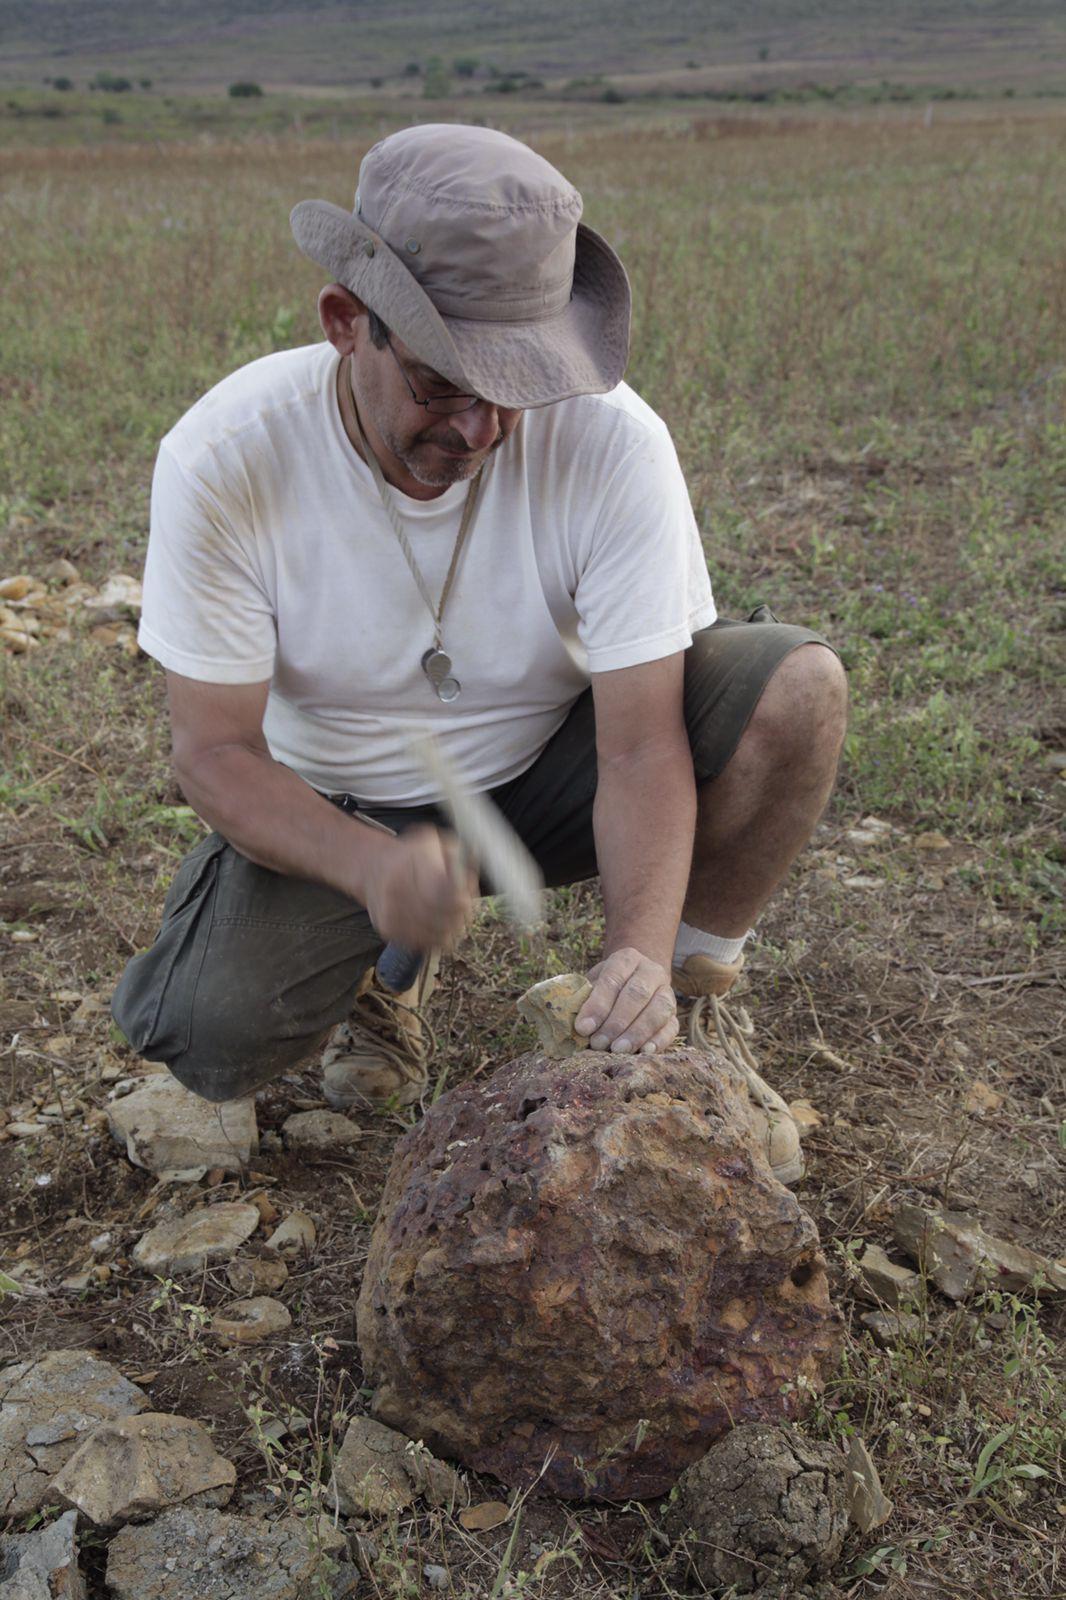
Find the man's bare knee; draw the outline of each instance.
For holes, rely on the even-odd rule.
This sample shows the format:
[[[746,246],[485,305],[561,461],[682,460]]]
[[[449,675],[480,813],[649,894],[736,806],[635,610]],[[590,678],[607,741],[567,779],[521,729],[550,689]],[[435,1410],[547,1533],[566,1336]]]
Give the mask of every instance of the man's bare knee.
[[[848,694],[846,676],[838,657],[826,646],[812,642],[798,647],[785,657],[767,684],[745,732],[745,741],[772,750],[777,761],[794,765],[822,767],[837,760],[846,730]]]

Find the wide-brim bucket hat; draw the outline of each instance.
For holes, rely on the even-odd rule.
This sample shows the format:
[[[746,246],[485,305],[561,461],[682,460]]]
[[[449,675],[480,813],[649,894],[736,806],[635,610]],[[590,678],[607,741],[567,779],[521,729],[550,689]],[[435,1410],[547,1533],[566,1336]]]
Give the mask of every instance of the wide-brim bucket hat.
[[[551,164],[522,143],[494,129],[430,123],[400,131],[377,143],[362,160],[353,212],[321,199],[301,201],[292,211],[291,224],[298,247],[379,316],[411,351],[458,388],[504,407],[533,408],[579,395],[609,392],[622,380],[628,355],[631,295],[625,269],[605,239],[581,222],[582,196]]]

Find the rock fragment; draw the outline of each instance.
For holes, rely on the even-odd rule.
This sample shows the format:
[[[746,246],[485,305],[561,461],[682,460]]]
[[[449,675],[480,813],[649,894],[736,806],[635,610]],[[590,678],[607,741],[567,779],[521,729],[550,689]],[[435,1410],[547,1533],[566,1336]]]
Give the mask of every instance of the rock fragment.
[[[125,1147],[130,1162],[161,1177],[198,1180],[211,1168],[220,1168],[225,1172],[241,1172],[259,1147],[253,1097],[216,1104],[190,1092],[168,1073],[149,1077],[142,1087],[113,1102],[107,1109],[112,1136]]]
[[[914,1302],[922,1298],[922,1280],[920,1275],[909,1268],[892,1262],[883,1249],[875,1244],[868,1244],[857,1264],[861,1276],[860,1289],[865,1298],[895,1308],[903,1301]]]
[[[294,1113],[283,1124],[282,1132],[287,1146],[292,1150],[311,1154],[318,1152],[328,1153],[348,1148],[359,1142],[362,1136],[361,1129],[342,1113],[321,1109]]]
[[[580,974],[564,974],[541,981],[530,988],[517,1003],[518,1014],[536,1027],[540,1049],[550,1059],[563,1059],[589,1047],[589,1037],[574,1034],[574,1021],[591,992],[592,984]]]
[[[271,1521],[209,1510],[181,1507],[165,1512],[150,1524],[126,1526],[109,1544],[106,1582],[116,1600],[257,1600],[307,1600],[324,1592],[340,1600],[355,1593],[357,1574],[350,1564],[342,1564],[339,1573],[334,1558],[324,1549],[315,1527],[290,1516]]]
[[[703,1585],[715,1593],[730,1584],[732,1593],[747,1594],[769,1585],[786,1584],[790,1595],[808,1580],[829,1573],[840,1554],[847,1528],[845,1459],[834,1446],[809,1440],[794,1429],[763,1424],[741,1424],[712,1445],[705,1456],[681,1475],[667,1517],[675,1531],[692,1530],[696,1537],[688,1541],[689,1554]]]
[[[1066,1265],[1049,1259],[1024,1246],[989,1235],[978,1220],[953,1211],[938,1212],[907,1203],[898,1207],[892,1222],[897,1243],[914,1259],[941,1291],[954,1300],[961,1300],[979,1290],[991,1287],[1017,1293],[1040,1285],[1040,1293],[1051,1297],[1066,1294]]]
[[[865,1534],[882,1525],[891,1515],[893,1508],[883,1493],[878,1470],[862,1438],[855,1434],[850,1442],[846,1465],[848,1516],[857,1528]]]
[[[257,1343],[289,1328],[292,1320],[290,1313],[282,1303],[267,1296],[258,1296],[235,1302],[214,1314],[211,1325],[214,1335],[228,1343]]]
[[[895,1348],[901,1344],[916,1344],[922,1337],[922,1319],[914,1313],[897,1310],[876,1310],[862,1314],[860,1322],[868,1329],[876,1344],[885,1349]]]
[[[233,1289],[243,1296],[250,1296],[267,1293],[283,1286],[288,1279],[288,1266],[269,1246],[263,1246],[257,1254],[243,1256],[229,1263],[226,1270],[227,1279]]]
[[[313,1221],[306,1211],[298,1210],[289,1214],[267,1240],[267,1246],[289,1261],[303,1254],[309,1254],[314,1250],[316,1241],[316,1229]]]
[[[222,1202],[198,1208],[182,1217],[157,1224],[142,1237],[132,1251],[133,1260],[146,1272],[158,1274],[180,1274],[200,1271],[205,1264],[229,1259],[252,1234],[259,1223],[259,1212],[254,1206],[238,1202]]]
[[[136,1414],[151,1404],[148,1396],[109,1365],[85,1350],[60,1350],[0,1370],[0,1516],[19,1517],[34,1511],[45,1499],[53,1479],[89,1431],[106,1422]]]
[[[200,1505],[223,1506],[231,1499],[236,1479],[235,1465],[218,1453],[206,1428],[195,1420],[168,1414],[149,1412],[99,1426],[78,1448],[54,1478],[49,1493],[61,1504],[73,1507],[94,1524],[106,1528],[141,1519],[195,1497]]]
[[[376,1419],[426,1443],[432,1451],[519,1488],[541,1476],[548,1490],[567,1498],[661,1495],[713,1439],[741,1420],[779,1421],[799,1416],[838,1359],[842,1338],[813,1224],[790,1192],[775,1180],[750,1124],[747,1095],[733,1066],[719,1053],[679,1048],[655,1057],[614,1057],[588,1051],[559,1063],[535,1053],[443,1095],[398,1144],[372,1239],[358,1307],[358,1336]]]
[[[22,1534],[0,1535],[0,1593],[4,1600],[85,1600],[85,1585],[79,1569],[76,1535],[76,1512],[70,1511],[49,1525]]]
[[[335,1460],[330,1495],[339,1512],[348,1515],[385,1515],[403,1510],[421,1495],[433,1506],[466,1506],[470,1495],[463,1479],[455,1470],[401,1434],[363,1415],[352,1420]]]

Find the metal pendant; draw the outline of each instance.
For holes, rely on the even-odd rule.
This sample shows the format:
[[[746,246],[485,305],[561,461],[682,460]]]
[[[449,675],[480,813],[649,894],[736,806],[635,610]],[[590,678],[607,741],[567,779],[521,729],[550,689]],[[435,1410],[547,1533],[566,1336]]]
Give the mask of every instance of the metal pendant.
[[[443,649],[432,647],[422,655],[421,666],[440,700],[445,703],[449,703],[457,699],[461,691],[461,684],[452,674],[452,662],[450,657]]]

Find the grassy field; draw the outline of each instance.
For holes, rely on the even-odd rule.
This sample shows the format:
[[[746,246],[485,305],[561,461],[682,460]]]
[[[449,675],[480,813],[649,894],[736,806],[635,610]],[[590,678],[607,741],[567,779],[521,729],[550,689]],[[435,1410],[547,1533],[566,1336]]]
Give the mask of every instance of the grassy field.
[[[853,1536],[830,1594],[1041,1600],[1066,1593],[1061,1313],[1001,1294],[957,1308],[930,1287],[916,1334],[882,1351],[860,1325],[853,1259],[864,1241],[889,1243],[892,1209],[907,1197],[951,1204],[1055,1257],[1065,1250],[1066,1077],[1062,1071],[1062,557],[1066,542],[1066,116],[977,105],[954,119],[690,115],[653,127],[626,120],[541,130],[537,145],[583,188],[587,216],[623,253],[636,290],[631,382],[669,421],[688,477],[721,610],[737,615],[762,602],[829,635],[848,666],[854,710],[838,792],[811,848],[759,928],[747,994],[768,1079],[818,1109],[802,1197],[818,1221],[849,1330],[846,1362],[810,1424],[825,1437],[861,1432],[879,1462],[895,1514],[871,1537]],[[155,1404],[210,1419],[245,1488],[305,1506],[313,1501],[334,1407],[362,1405],[350,1341],[357,1274],[399,1116],[366,1119],[374,1155],[338,1162],[347,1183],[278,1154],[258,1158],[275,1203],[316,1212],[320,1249],[300,1277],[286,1359],[218,1357],[195,1310],[228,1294],[217,1274],[168,1297],[132,1270],[127,1253],[159,1196],[99,1130],[110,1070],[133,1059],[85,998],[105,1000],[128,955],[152,936],[167,881],[198,828],[172,784],[159,670],[80,628],[0,665],[0,1060],[7,1105],[59,1102],[63,1114],[46,1136],[0,1140],[5,1201],[0,1244],[49,1294],[5,1303],[0,1361],[24,1349],[95,1343],[129,1372],[157,1369]],[[317,194],[348,204],[365,128],[344,139],[301,135],[0,150],[4,290],[0,346],[0,573],[38,573],[63,556],[89,581],[140,570],[155,442],[199,393],[242,361],[314,338],[318,273],[291,244],[285,217],[296,199]],[[394,1600],[424,1592],[423,1563],[445,1565],[455,1600],[699,1594],[649,1510],[529,1505],[518,1537],[462,1534],[439,1512],[381,1525],[365,1594]],[[593,890],[556,896],[549,947],[519,949],[488,916],[447,971],[435,1014],[449,1083],[513,1054],[525,1039],[511,1002],[549,963],[566,970],[594,950],[600,921]],[[114,1233],[107,1280],[66,1295],[53,1286],[77,1266],[82,1218]],[[261,1131],[316,1095],[311,1069],[261,1097]],[[260,1422],[295,1405],[313,1418],[311,1432],[265,1450]],[[890,825],[877,846],[849,836],[869,814]]]
[[[0,0],[0,82],[35,84],[59,74],[83,81],[101,71],[193,90],[251,77],[275,87],[296,84],[352,88],[373,78],[396,79],[436,58],[450,68],[455,59],[477,62],[477,74],[521,72],[560,82],[586,73],[675,74],[689,87],[745,81],[771,86],[805,80],[854,82],[902,77],[907,82],[1026,86],[1056,83],[1062,88],[1063,16],[1058,0],[895,0],[891,8],[871,0],[756,0],[661,0],[653,7],[630,0],[460,0],[445,8],[435,0],[394,0],[387,6],[299,0],[230,0],[224,10],[205,0]]]

